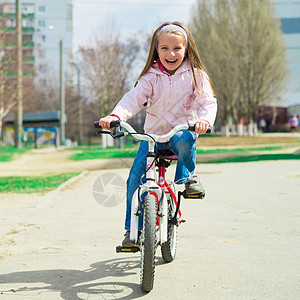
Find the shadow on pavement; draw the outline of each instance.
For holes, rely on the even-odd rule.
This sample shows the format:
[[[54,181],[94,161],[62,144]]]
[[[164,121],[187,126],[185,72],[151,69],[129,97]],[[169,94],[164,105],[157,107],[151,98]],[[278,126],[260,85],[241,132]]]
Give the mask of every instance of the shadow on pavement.
[[[140,257],[134,257],[109,260],[92,264],[87,270],[76,270],[58,269],[48,270],[24,271],[0,275],[0,284],[9,284],[12,288],[15,283],[17,287],[6,290],[0,289],[0,295],[31,296],[34,294],[38,297],[42,297],[43,294],[51,295],[51,292],[60,292],[61,299],[74,300],[86,299],[92,295],[97,295],[104,299],[108,298],[111,299],[135,299],[146,295],[140,288],[139,283],[126,282],[126,280],[117,282],[112,280],[109,281],[105,278],[114,277],[124,277],[132,275],[137,275],[140,263]]]

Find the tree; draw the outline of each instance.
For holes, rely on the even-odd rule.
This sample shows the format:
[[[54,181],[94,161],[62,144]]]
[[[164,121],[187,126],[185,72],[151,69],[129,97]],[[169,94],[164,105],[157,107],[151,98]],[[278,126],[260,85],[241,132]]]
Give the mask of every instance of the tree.
[[[27,103],[26,107],[28,112],[52,111],[56,111],[60,110],[60,102],[59,95],[60,91],[59,80],[55,75],[50,72],[49,71],[46,84],[42,86],[37,84],[35,86],[34,93]],[[74,141],[78,140],[78,131],[79,125],[78,106],[79,99],[74,86],[68,79],[65,84],[65,112],[67,117],[66,128],[66,137]]]
[[[197,9],[194,14],[191,28],[204,64],[210,74],[218,101],[219,109],[218,120],[222,126],[227,126],[230,117],[235,124],[239,124],[242,117],[246,120],[249,128],[253,128],[253,124],[257,119],[258,107],[265,104],[278,97],[285,83],[287,68],[285,46],[280,28],[280,22],[275,16],[273,4],[268,0],[255,0],[251,1],[241,0],[215,0],[213,5],[208,5],[205,0],[198,0]]]
[[[0,142],[3,140],[2,133],[3,120],[9,112],[16,113],[16,105],[17,101],[16,96],[16,47],[11,47],[6,45],[8,41],[14,40],[14,34],[13,37],[2,34],[6,31],[0,31]],[[24,113],[30,105],[30,101],[34,103],[35,99],[39,99],[33,84],[33,77],[34,71],[32,63],[26,64],[26,61],[23,61],[23,107]]]
[[[93,44],[88,47],[81,47],[79,51],[83,60],[81,66],[83,77],[90,98],[96,108],[95,113],[96,111],[95,117],[104,116],[110,113],[115,105],[128,90],[128,79],[138,52],[140,48],[138,44],[133,40],[126,43],[121,42],[117,34],[108,33],[102,37],[94,36]]]
[[[6,72],[7,70],[7,65],[9,64],[9,60],[6,55],[6,52],[4,48],[4,41],[3,37],[0,32],[0,143],[1,145],[3,139],[2,134],[3,119],[11,110],[16,104],[17,103],[16,98],[15,91],[12,80],[8,77]]]

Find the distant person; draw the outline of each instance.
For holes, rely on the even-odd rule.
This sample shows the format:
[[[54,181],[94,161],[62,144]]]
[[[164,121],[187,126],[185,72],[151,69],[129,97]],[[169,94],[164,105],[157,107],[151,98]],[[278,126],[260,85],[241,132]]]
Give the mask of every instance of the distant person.
[[[262,129],[262,132],[265,133],[266,132],[267,124],[266,120],[265,119],[261,119],[259,124],[261,129]]]
[[[292,114],[294,115],[290,118],[289,123],[291,127],[291,132],[295,132],[299,124],[299,122],[298,118],[296,114]]]
[[[22,135],[22,140],[26,149],[27,146],[28,138],[28,136],[27,132],[23,132]]]

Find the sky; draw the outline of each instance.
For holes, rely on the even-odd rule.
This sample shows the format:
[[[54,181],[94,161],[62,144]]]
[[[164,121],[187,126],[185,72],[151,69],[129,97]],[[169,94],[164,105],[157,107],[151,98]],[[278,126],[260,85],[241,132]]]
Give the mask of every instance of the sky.
[[[188,25],[191,21],[193,12],[196,6],[197,0],[73,0],[73,43],[75,56],[79,46],[86,46],[91,42],[93,35],[110,28],[117,31],[120,35],[121,39],[125,39],[129,36],[135,36],[140,37],[139,33],[140,31],[152,34],[157,27],[166,21],[179,21]],[[299,17],[299,6],[299,0],[274,0],[277,4],[277,12],[282,17]],[[132,76],[135,79],[144,63],[140,65],[136,65],[137,72]],[[293,96],[287,98],[296,98]],[[292,3],[296,3],[293,7]]]
[[[151,33],[162,23],[166,21],[179,21],[186,24],[190,22],[193,8],[197,0],[73,0],[73,31],[74,33],[73,40],[75,51],[80,46],[87,46],[93,35],[100,31],[107,26],[111,26],[124,37],[136,34],[140,31],[150,32]]]

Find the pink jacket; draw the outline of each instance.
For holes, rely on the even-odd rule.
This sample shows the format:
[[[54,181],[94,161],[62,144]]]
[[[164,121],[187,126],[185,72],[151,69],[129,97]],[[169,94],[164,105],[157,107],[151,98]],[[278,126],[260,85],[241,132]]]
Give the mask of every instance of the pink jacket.
[[[297,116],[292,116],[289,122],[292,127],[297,127],[297,126],[299,122]]]
[[[207,120],[212,127],[215,120],[217,109],[217,103],[212,91],[207,75],[203,71],[200,76],[196,70],[196,76],[198,84],[202,97],[199,94],[195,86],[189,61],[184,61],[180,67],[176,71],[174,75],[168,75],[160,70],[155,68],[150,68],[148,72],[140,78],[136,87],[126,93],[113,110],[112,114],[117,115],[121,120],[125,121],[130,118],[140,111],[147,103],[149,98],[151,104],[147,109],[147,113],[144,126],[145,133],[152,133],[162,135],[167,133],[174,127],[179,124],[186,123],[194,123],[198,120]]]

